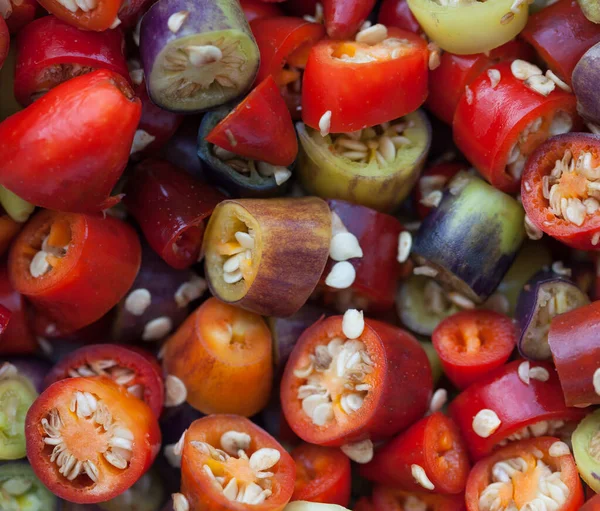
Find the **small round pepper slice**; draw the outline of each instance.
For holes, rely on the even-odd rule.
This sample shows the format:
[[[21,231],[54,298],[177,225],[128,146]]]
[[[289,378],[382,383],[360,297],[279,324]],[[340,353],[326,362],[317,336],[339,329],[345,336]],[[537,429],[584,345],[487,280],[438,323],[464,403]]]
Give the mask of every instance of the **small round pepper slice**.
[[[289,501],[294,490],[295,466],[293,459],[273,437],[247,419],[233,415],[213,415],[194,421],[185,434],[182,455],[181,497],[188,503],[190,509],[201,509],[209,511],[237,511],[250,508],[262,511],[281,511]]]
[[[118,13],[124,0],[93,0],[89,2],[81,2],[77,4],[74,0],[41,0],[40,3],[46,10],[60,19],[83,30],[102,31],[116,27],[121,22],[118,18]]]
[[[93,503],[105,501],[121,493],[134,484],[149,468],[159,450],[161,437],[157,420],[148,406],[141,400],[131,395],[109,379],[104,377],[61,379],[44,391],[29,410],[26,421],[27,455],[37,476],[54,494],[68,501],[79,503]]]
[[[373,45],[352,41],[322,41],[312,48],[305,69],[302,90],[302,119],[310,127],[321,130],[322,134],[352,132],[396,119],[414,111],[422,105],[427,97],[428,77],[428,46],[420,36],[395,28],[389,28],[378,44]]]

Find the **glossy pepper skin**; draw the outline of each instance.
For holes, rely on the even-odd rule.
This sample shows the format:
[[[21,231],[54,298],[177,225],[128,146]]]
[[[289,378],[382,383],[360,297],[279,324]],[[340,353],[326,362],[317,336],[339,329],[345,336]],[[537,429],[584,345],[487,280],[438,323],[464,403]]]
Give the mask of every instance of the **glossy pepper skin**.
[[[531,16],[526,28],[522,31],[521,36],[525,41],[532,45],[547,66],[569,85],[571,84],[571,75],[578,61],[588,49],[600,41],[600,25],[593,23],[586,18],[576,0],[560,0]]]
[[[390,310],[394,304],[397,281],[402,271],[402,266],[397,260],[399,235],[404,229],[401,223],[394,217],[360,205],[338,200],[330,200],[328,203],[333,214],[337,215],[348,231],[356,236],[363,253],[362,257],[349,260],[356,272],[354,283],[348,288],[360,309],[380,311]],[[324,281],[335,263],[330,257],[321,278],[324,304],[338,304],[344,311],[349,307],[344,307],[344,300],[339,294],[348,295],[347,290],[337,290],[326,286]]]
[[[474,81],[479,75],[500,62],[518,59],[532,61],[534,56],[532,49],[525,43],[519,40],[513,40],[489,52],[489,54],[481,53],[470,55],[457,55],[447,52],[442,53],[440,60],[440,65],[429,73],[429,93],[426,103],[427,108],[441,120],[451,126],[458,103],[465,92],[465,87]]]
[[[377,0],[323,0],[324,21],[325,27],[329,38],[342,40],[347,39],[352,39],[354,35],[358,32],[363,22],[367,19]]]
[[[62,3],[58,0],[41,0],[40,5],[49,12],[65,22],[82,29],[94,31],[103,31],[108,29],[116,22],[121,5],[125,3],[124,0],[98,0],[97,5],[92,9],[85,11],[76,7],[75,11],[70,10]]]
[[[130,80],[125,58],[123,33],[120,29],[104,31],[99,33],[81,30],[60,20],[54,16],[46,16],[30,23],[20,33],[17,42],[17,60],[14,87],[15,97],[24,106],[30,105],[39,93],[43,93],[61,83],[55,76],[61,76],[62,80],[98,69],[106,69],[122,76],[126,80]],[[74,66],[74,68],[63,77],[60,70]]]
[[[473,384],[452,401],[449,408],[450,414],[461,430],[472,459],[478,460],[488,455],[505,439],[525,427],[542,421],[559,420],[576,423],[587,414],[586,409],[568,408],[565,404],[558,378],[551,364],[544,362],[531,363],[530,367],[540,367],[545,369],[549,376],[547,381],[530,378],[528,385],[520,378],[518,369],[523,360],[516,360],[492,372],[488,377]],[[473,418],[483,409],[489,409],[496,413],[501,422],[500,426],[489,436],[484,438],[476,434],[473,428]],[[512,396],[508,400],[505,396]]]
[[[418,22],[410,10],[407,0],[384,0],[381,4],[380,10],[378,16],[378,22],[388,27],[395,27],[418,34],[422,33],[422,30]]]
[[[214,208],[224,197],[216,190],[210,186],[195,180],[184,171],[165,161],[148,159],[137,165],[132,178],[125,190],[126,194],[124,202],[141,227],[150,246],[171,266],[178,269],[186,269],[197,261],[202,245],[205,223]]]
[[[495,480],[492,476],[492,469],[496,463],[507,460],[517,458],[523,459],[528,468],[524,475],[532,474],[539,460],[538,456],[541,451],[541,461],[548,466],[554,472],[560,472],[560,478],[567,489],[565,502],[560,507],[560,511],[579,511],[584,501],[582,486],[574,459],[570,453],[562,456],[551,456],[549,453],[550,447],[559,439],[550,437],[543,437],[519,441],[505,447],[478,462],[473,468],[468,478],[465,496],[467,511],[480,511],[479,499],[482,491]],[[525,501],[529,500],[525,494],[518,497]],[[528,481],[524,477],[523,481]]]
[[[372,461],[361,467],[361,475],[370,480],[406,491],[423,492],[433,492],[437,494],[458,494],[464,491],[470,467],[466,446],[454,421],[439,411],[418,421],[391,441],[378,449]],[[424,487],[418,483],[412,473],[412,468],[415,464],[423,468],[428,478],[434,486],[433,490]]]
[[[273,165],[288,166],[295,161],[298,151],[298,143],[291,117],[286,104],[273,77],[269,75],[238,105],[222,120],[213,129],[206,138],[208,142],[228,151],[253,160],[264,161]]]
[[[552,321],[548,337],[548,341],[567,406],[581,406],[600,403],[600,397],[596,391],[596,372],[598,368],[597,360],[600,353],[600,344],[598,336],[598,325],[600,321],[600,302],[596,301],[587,306],[578,308],[555,317]]]
[[[513,75],[510,64],[506,62],[493,66],[501,75],[500,81],[494,88],[487,73],[482,73],[468,86],[470,91],[462,96],[457,106],[453,122],[454,141],[472,165],[495,187],[506,192],[514,192],[518,190],[521,176],[510,173],[507,165],[513,148],[528,125],[537,119],[544,118],[539,130],[527,136],[526,147],[530,153],[550,136],[549,130],[552,119],[559,112],[566,112],[574,126],[576,117],[576,96],[556,87],[548,96],[544,96],[528,88],[524,83]]]
[[[55,324],[56,328],[66,334],[72,332],[92,323],[106,314],[127,292],[134,280],[140,265],[141,249],[137,234],[130,226],[115,218],[42,210],[31,219],[15,241],[9,254],[8,269],[11,283],[17,291],[26,296],[40,315],[45,316]],[[41,249],[42,241],[54,229],[68,236],[66,255],[55,262],[55,266],[39,277],[33,277],[30,271],[30,264],[34,255]]]
[[[374,370],[369,376],[369,383],[372,387],[361,409],[342,422],[333,421],[324,427],[316,426],[302,408],[302,403],[298,397],[298,389],[306,380],[295,376],[294,371],[307,365],[310,356],[318,345],[327,345],[330,340],[336,337],[342,337],[342,316],[333,316],[318,321],[303,333],[288,360],[281,384],[281,398],[283,411],[287,421],[294,432],[306,442],[329,446],[338,446],[367,439],[376,441],[388,438],[413,423],[425,413],[432,390],[432,380],[430,364],[424,351],[413,337],[406,331],[379,321],[366,319],[364,331],[358,339],[365,345],[367,353],[374,362]]]
[[[0,184],[35,205],[59,211],[90,213],[99,212],[119,202],[120,198],[109,196],[127,163],[134,135],[141,113],[141,105],[124,78],[108,70],[99,70],[70,80],[56,87],[33,104],[0,123]]]
[[[352,41],[322,41],[311,49],[305,69],[302,90],[302,119],[310,127],[317,129],[325,113],[331,111],[328,133],[350,132],[391,121],[414,111],[423,104],[427,96],[428,76],[427,60],[428,56],[427,46],[423,39],[413,33],[390,27],[387,38],[400,40],[400,55],[393,59],[391,49],[382,43],[372,46]],[[361,51],[374,58],[371,62],[344,61],[340,57],[344,54],[352,56]],[[352,86],[359,83],[360,87]]]

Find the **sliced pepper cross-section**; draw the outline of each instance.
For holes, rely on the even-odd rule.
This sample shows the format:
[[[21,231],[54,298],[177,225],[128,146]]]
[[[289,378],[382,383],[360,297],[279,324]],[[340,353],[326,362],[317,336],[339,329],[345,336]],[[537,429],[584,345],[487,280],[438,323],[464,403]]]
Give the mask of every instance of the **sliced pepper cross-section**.
[[[181,497],[186,500],[190,510],[202,509],[213,511],[238,511],[242,509],[259,509],[263,511],[281,511],[289,501],[294,490],[295,466],[293,459],[273,437],[247,419],[232,415],[214,415],[194,421],[185,434],[182,457]]]
[[[333,316],[318,321],[301,336],[288,361],[281,384],[281,396],[283,411],[290,426],[303,440],[320,445],[341,446],[368,440],[376,441],[387,438],[411,424],[423,415],[427,408],[432,388],[432,379],[430,365],[425,352],[411,335],[396,327],[375,320],[365,319],[363,333],[350,340],[344,333],[343,316]]]
[[[212,292],[218,298],[259,314],[270,316],[288,316],[297,311],[307,300],[315,288],[323,271],[328,258],[331,235],[331,213],[326,202],[321,199],[311,197],[262,200],[258,199],[225,200],[216,207],[207,227],[205,237],[205,265],[207,278]]]
[[[61,20],[84,30],[104,31],[110,28],[114,28],[120,24],[118,13],[124,0],[92,0],[83,2],[72,0],[42,0],[40,3],[43,8]]]
[[[538,148],[528,161],[524,172],[521,193],[523,204],[529,221],[534,227],[571,247],[583,250],[597,250],[600,239],[600,136],[584,133],[574,133],[552,138]]]
[[[400,118],[348,133],[324,135],[317,130],[299,122],[296,126],[300,142],[297,174],[304,188],[309,192],[325,198],[344,200],[384,212],[390,212],[396,209],[409,193],[425,163],[431,143],[431,127],[426,115],[421,109]]]
[[[198,112],[224,104],[247,92],[255,78],[260,58],[258,49],[239,3],[234,0],[203,0],[193,3],[182,0],[162,0],[153,5],[144,16],[140,30],[140,51],[150,98],[161,108],[184,113]]]
[[[425,41],[413,33],[394,28],[387,29],[379,42],[371,45],[365,42],[347,41],[322,41],[314,46],[309,55],[304,74],[302,89],[302,120],[311,128],[320,129],[322,134],[351,132],[391,121],[414,111],[423,104],[427,96],[428,74],[428,53]]]
[[[467,87],[457,106],[453,122],[454,141],[474,167],[496,188],[509,192],[517,192],[527,157],[547,138],[570,131],[576,124],[576,98],[543,74],[539,67],[522,60],[516,60],[511,63],[501,63],[489,69],[497,71],[496,80],[485,71]],[[501,108],[500,105],[510,105],[510,108]]]
[[[28,412],[26,422],[27,454],[36,475],[54,494],[68,501],[80,503],[93,503],[107,500],[121,493],[134,484],[150,467],[160,447],[160,432],[157,420],[150,409],[144,402],[118,387],[116,383],[105,377],[64,379],[52,385],[42,393]]]

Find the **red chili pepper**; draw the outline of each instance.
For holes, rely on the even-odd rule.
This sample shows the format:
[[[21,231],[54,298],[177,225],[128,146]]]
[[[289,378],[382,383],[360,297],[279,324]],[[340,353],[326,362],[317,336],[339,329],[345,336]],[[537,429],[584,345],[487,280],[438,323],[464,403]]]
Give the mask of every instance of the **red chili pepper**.
[[[432,208],[422,203],[423,199],[433,192],[441,192],[450,179],[460,171],[464,171],[468,170],[468,165],[461,163],[449,162],[434,165],[426,169],[422,174],[414,189],[414,199],[416,206],[416,210],[419,218],[423,219],[431,212]]]
[[[32,354],[39,349],[38,343],[31,327],[29,313],[24,297],[15,290],[10,283],[6,264],[0,266],[0,305],[11,312],[10,321],[7,327],[2,333],[0,337],[0,355],[27,355]]]
[[[220,193],[210,186],[195,180],[185,172],[165,161],[157,160],[146,160],[136,166],[131,180],[126,188],[125,204],[131,213],[137,220],[150,246],[173,268],[184,269],[197,262],[202,245],[205,223],[215,206],[225,198]]]
[[[322,24],[308,22],[301,18],[287,17],[273,17],[254,20],[250,25],[260,52],[260,65],[257,77],[256,83],[262,82],[267,76],[271,75],[281,90],[290,112],[295,120],[301,119],[301,97],[302,77],[310,49],[325,36],[325,28]]]
[[[516,360],[496,370],[486,378],[475,383],[461,393],[450,405],[450,414],[461,430],[472,458],[476,460],[488,455],[499,445],[511,440],[547,434],[557,435],[562,432],[570,436],[570,429],[587,414],[586,410],[566,407],[557,375],[551,364],[543,362],[530,363],[531,374],[527,369],[527,362]],[[477,414],[486,409],[494,412],[500,421],[500,425],[486,437],[482,436],[475,432],[473,425]]]
[[[409,509],[419,509],[424,508],[428,511],[465,511],[465,506],[464,495],[448,495],[419,493],[404,491],[396,488],[380,485],[376,485],[373,491],[371,508],[367,507],[362,511],[405,511]],[[357,507],[354,511],[358,511]]]
[[[577,468],[571,454],[553,456],[549,454],[550,447],[559,439],[547,437],[523,440],[499,450],[494,454],[478,462],[473,468],[468,478],[465,498],[468,511],[483,511],[491,508],[480,503],[500,499],[501,505],[507,508],[511,506],[519,509],[528,508],[527,504],[535,499],[540,491],[538,485],[542,480],[546,481],[550,475],[546,472],[559,473],[559,480],[566,489],[558,491],[564,495],[564,500],[557,504],[561,511],[579,511],[583,503],[583,491]],[[546,499],[552,500],[554,495],[545,490]],[[513,465],[506,463],[507,468],[497,464],[512,461]],[[545,471],[541,466],[541,462],[546,466]],[[500,473],[506,477],[498,479]]]
[[[99,33],[81,30],[62,21],[53,16],[45,16],[27,25],[20,33],[17,46],[17,59],[14,86],[15,97],[23,106],[27,106],[44,93],[71,78],[98,69],[106,69],[129,80],[129,75],[125,58],[123,34],[120,30],[110,30]]]
[[[385,25],[387,27],[396,27],[417,34],[421,34],[422,30],[418,22],[410,10],[407,0],[383,0],[378,16],[378,23]]]
[[[190,510],[202,509],[208,511],[256,509],[263,511],[281,511],[290,499],[294,489],[295,465],[291,457],[276,440],[249,420],[235,415],[213,415],[194,421],[186,432],[182,456],[181,474],[181,492],[189,502]],[[226,496],[223,490],[214,486],[214,475],[225,476],[224,487],[231,485],[230,481],[234,478],[246,486],[235,486],[236,494],[251,486],[253,494],[264,496],[263,489],[270,489],[268,498],[260,503],[252,504],[241,504]],[[234,432],[242,435],[241,445],[230,441],[222,436],[229,432]],[[264,449],[278,451],[278,456],[274,456],[270,450],[269,457],[254,454]],[[224,450],[226,455],[215,453],[215,448]],[[267,474],[258,479],[255,474],[260,471]],[[245,458],[238,453],[240,449],[244,451]],[[266,467],[262,469],[252,469],[257,466]],[[232,487],[227,492],[232,495]],[[245,490],[247,496],[250,490]]]
[[[296,158],[298,151],[297,138],[289,111],[276,83],[272,76],[267,76],[255,89],[221,121],[213,129],[205,138],[208,142],[239,155],[250,159],[267,162],[273,165],[288,166],[292,164]]]
[[[5,21],[11,34],[15,34],[28,24],[33,21],[36,16],[38,8],[38,3],[34,0],[7,0],[9,8]]]
[[[123,29],[134,27],[144,13],[150,6],[153,3],[152,0],[123,0],[119,9],[117,17],[120,21],[119,27]]]
[[[37,477],[58,497],[76,503],[94,503],[106,501],[122,493],[134,484],[150,467],[160,448],[161,435],[157,420],[148,406],[143,401],[132,396],[106,377],[65,379],[53,384],[39,396],[28,411],[25,426],[28,458]]]
[[[315,15],[318,3],[320,3],[319,0],[287,0],[282,6],[287,14],[291,16],[300,17],[307,15],[311,16]]]
[[[44,210],[35,215],[27,224],[15,241],[10,251],[8,267],[11,282],[16,290],[26,296],[41,315],[45,316],[54,322],[58,330],[66,334],[90,324],[100,318],[122,299],[133,282],[140,265],[141,249],[137,234],[130,226],[115,218],[55,212]]]
[[[75,10],[68,9],[61,0],[39,0],[40,5],[50,13],[69,24],[85,30],[102,31],[109,29],[118,21],[118,13],[124,0],[92,0],[93,8],[84,11],[75,5]]]
[[[570,210],[554,203],[550,203],[550,189],[557,185],[553,193],[554,201],[561,202],[562,197],[569,201],[584,201],[588,199],[587,179],[582,171],[570,167],[572,161],[580,164],[578,160],[586,154],[590,154],[594,163],[600,158],[600,137],[586,133],[570,133],[558,137],[554,137],[538,147],[528,160],[523,176],[521,187],[521,195],[524,208],[531,223],[542,231],[571,247],[582,250],[597,250],[600,237],[600,211],[592,211],[588,213],[586,208],[575,210]],[[557,166],[557,161],[566,163]],[[560,171],[557,177],[555,167]]]
[[[579,509],[579,511],[600,511],[600,495],[596,494],[583,505],[584,506]]]
[[[45,379],[47,386],[67,378],[83,376],[87,377],[95,375],[100,376],[105,376],[111,379],[124,390],[135,397],[141,399],[147,403],[154,415],[158,418],[162,411],[164,399],[164,385],[162,377],[162,371],[156,359],[148,353],[123,346],[112,344],[96,344],[77,349],[61,359],[52,369]]]
[[[529,17],[527,25],[521,33],[521,37],[531,44],[548,67],[553,71],[563,80],[570,85],[572,73],[576,64],[586,51],[600,40],[600,26],[588,20],[584,15],[576,0],[560,0]]]
[[[363,206],[337,200],[328,201],[331,211],[337,215],[348,231],[356,236],[363,253],[362,257],[348,260],[356,270],[356,277],[352,285],[346,290],[334,290],[325,286],[325,279],[335,263],[332,259],[328,260],[320,282],[325,304],[335,304],[344,311],[351,305],[365,310],[386,311],[394,306],[397,283],[403,267],[397,262],[399,235],[405,229],[396,218]]]
[[[486,376],[491,371],[501,366],[507,361],[515,347],[517,339],[516,327],[510,317],[488,310],[474,310],[459,312],[443,320],[435,329],[432,335],[432,343],[440,359],[444,372],[456,387],[463,389]]]
[[[297,500],[322,503],[335,504],[345,507],[349,504],[351,489],[351,469],[350,460],[338,449],[331,448],[304,443],[294,449],[291,453],[296,465],[296,477],[295,488],[291,501]]]
[[[145,133],[140,140],[139,150],[133,152],[138,155],[145,156],[156,153],[171,139],[183,121],[184,116],[163,109],[155,105],[150,99],[147,92],[145,81],[134,87],[135,95],[141,100],[142,110],[140,121],[135,136],[140,137],[139,131],[143,130]],[[144,140],[144,136],[147,139],[148,143]]]
[[[483,73],[471,83],[459,102],[454,118],[453,125],[454,140],[458,147],[482,175],[495,187],[506,192],[518,191],[522,171],[527,157],[544,141],[550,136],[569,129],[576,123],[576,97],[558,88],[545,96],[527,87],[522,80],[517,79],[513,74],[509,63],[501,63],[494,67],[500,74],[500,82],[492,84],[489,74]],[[561,124],[555,128],[552,122],[556,117]],[[510,105],[510,108],[499,108],[498,105]]]
[[[369,15],[377,0],[323,0],[324,22],[327,34],[331,39],[338,39],[340,40],[353,38]]]
[[[0,256],[5,254],[8,249],[12,241],[20,231],[24,224],[14,221],[8,214],[3,214],[0,218]]]
[[[470,467],[467,451],[457,426],[452,420],[441,413],[437,412],[418,421],[408,429],[376,451],[373,461],[361,466],[360,472],[362,476],[375,482],[392,486],[401,490],[419,492],[434,492],[438,494],[458,494],[464,491],[465,486]]]
[[[106,70],[98,70],[70,80],[56,87],[30,106],[0,123],[0,183],[24,199],[38,206],[60,211],[79,212],[98,212],[119,202],[120,197],[108,197],[127,164],[136,126],[140,120],[141,105],[126,81],[121,76]]]
[[[596,391],[596,372],[598,368],[597,362],[600,351],[597,332],[600,319],[600,302],[593,302],[592,304],[572,310],[556,317],[552,321],[548,337],[549,344],[567,406],[581,406],[600,403],[600,397]]]
[[[290,426],[304,441],[320,445],[337,446],[368,439],[375,441],[388,438],[411,424],[423,415],[427,408],[432,388],[432,379],[430,366],[424,351],[413,337],[405,331],[378,321],[367,319],[362,333],[356,341],[346,341],[342,328],[342,316],[333,316],[318,321],[303,333],[296,345],[286,366],[281,384],[281,399],[283,412]],[[303,388],[307,381],[306,377],[312,364],[311,359],[317,355],[316,367],[328,367],[323,376],[311,371],[311,381],[318,379],[319,385],[328,391],[327,397],[323,399]],[[346,371],[342,362],[353,356],[357,363]],[[325,413],[325,409],[318,410],[314,405],[327,407],[331,403],[331,413]],[[360,401],[354,398],[347,402],[347,393],[360,397]],[[351,384],[356,389],[350,392],[342,383]],[[358,409],[348,414],[350,405]]]
[[[1,335],[5,332],[8,327],[9,323],[12,313],[9,309],[0,304],[0,335]]]
[[[350,132],[394,120],[417,109],[425,101],[427,94],[428,70],[427,66],[428,54],[427,45],[423,39],[415,34],[391,27],[388,31],[388,39],[381,43],[373,45],[351,41],[322,41],[312,48],[306,65],[302,87],[302,118],[305,123],[315,129],[319,129],[321,124],[329,125],[328,133]],[[329,123],[324,115],[331,111]],[[373,60],[365,62],[367,56]]]
[[[513,40],[493,50],[489,54],[457,55],[447,52],[442,53],[439,66],[430,72],[429,93],[426,104],[429,110],[440,119],[446,123],[452,126],[453,117],[460,99],[465,92],[465,87],[470,84],[485,71],[501,62],[519,59],[530,61],[534,60],[534,53],[530,46],[518,40]]]
[[[10,45],[10,36],[8,28],[6,23],[0,15],[1,20],[0,21],[0,68],[1,68],[8,54],[9,49]]]
[[[262,0],[240,0],[240,4],[249,23],[256,19],[280,16],[283,14],[279,7],[275,5],[263,2]]]

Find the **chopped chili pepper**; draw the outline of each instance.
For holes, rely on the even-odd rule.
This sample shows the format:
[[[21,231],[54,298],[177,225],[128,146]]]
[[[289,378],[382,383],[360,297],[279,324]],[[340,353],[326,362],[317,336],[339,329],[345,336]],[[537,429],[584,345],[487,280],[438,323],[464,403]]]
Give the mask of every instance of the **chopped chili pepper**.
[[[202,246],[206,219],[210,216],[214,208],[224,197],[216,190],[210,186],[195,180],[185,172],[165,161],[147,159],[135,167],[133,178],[126,190],[125,203],[140,225],[149,244],[173,268],[184,269],[197,262]]]
[[[32,329],[31,323],[30,312],[23,296],[14,289],[10,282],[6,264],[0,265],[0,305],[11,312],[10,321],[0,337],[0,355],[29,355],[34,353],[38,348],[38,343]]]
[[[118,26],[120,23],[118,16],[123,0],[92,0],[89,2],[76,4],[74,0],[41,0],[40,5],[49,12],[58,18],[72,25],[85,30],[102,31]]]
[[[428,168],[421,174],[417,183],[414,189],[414,197],[416,204],[416,209],[420,218],[424,219],[437,205],[441,199],[443,191],[447,184],[458,172],[468,170],[467,165],[462,163],[452,162],[447,163],[442,163],[434,165]]]
[[[439,356],[445,373],[453,384],[461,390],[488,375],[490,371],[503,365],[508,359],[515,347],[517,339],[516,327],[510,318],[496,312],[483,310],[461,311],[445,319],[437,326],[432,335],[432,342]]]
[[[409,492],[381,485],[376,485],[373,492],[372,501],[372,507],[364,509],[364,511],[408,511],[411,509],[421,509],[425,508],[428,511],[465,511],[464,495],[454,495],[430,494],[419,492]],[[354,511],[358,511],[357,507]]]
[[[365,21],[374,7],[376,0],[323,0],[324,24],[329,38],[342,40],[352,38],[359,30],[361,26]]]
[[[281,9],[277,6],[269,3],[266,3],[261,0],[240,0],[240,4],[249,23],[256,19],[273,17],[282,15]]]
[[[387,27],[395,27],[418,34],[422,33],[421,27],[409,8],[407,0],[384,0],[382,1],[378,16],[378,23],[385,25]]]

